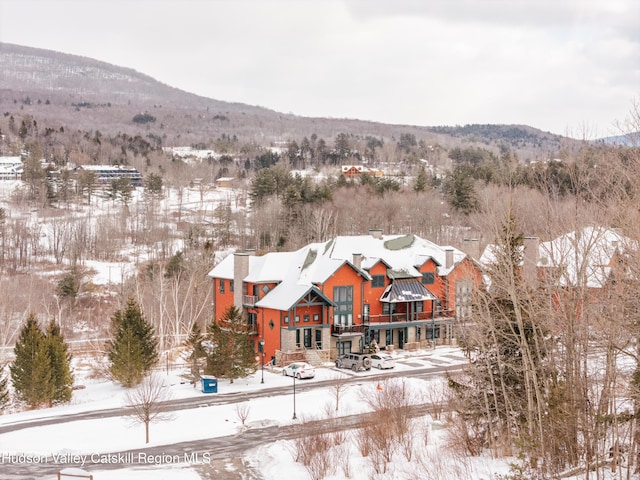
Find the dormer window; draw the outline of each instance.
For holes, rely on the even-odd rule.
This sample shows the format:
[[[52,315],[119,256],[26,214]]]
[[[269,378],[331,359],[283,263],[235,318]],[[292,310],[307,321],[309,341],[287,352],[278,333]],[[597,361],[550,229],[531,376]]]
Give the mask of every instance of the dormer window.
[[[385,286],[385,276],[383,275],[372,275],[371,286],[373,288],[381,288]]]
[[[433,272],[423,272],[422,275],[422,283],[425,284],[434,284],[435,280],[435,276]]]

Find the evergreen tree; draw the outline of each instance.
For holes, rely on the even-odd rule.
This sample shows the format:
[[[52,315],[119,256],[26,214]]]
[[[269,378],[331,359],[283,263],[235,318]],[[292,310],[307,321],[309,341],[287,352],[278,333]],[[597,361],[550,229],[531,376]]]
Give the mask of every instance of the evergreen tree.
[[[200,376],[201,360],[206,357],[206,352],[203,343],[205,339],[200,326],[195,321],[185,342],[185,346],[190,350],[189,357],[192,378],[195,386]]]
[[[423,192],[427,189],[428,183],[428,176],[423,165],[417,175],[413,184],[413,190],[417,193]]]
[[[525,453],[535,458],[544,442],[544,431],[549,410],[548,394],[554,374],[546,359],[548,333],[539,322],[543,317],[548,300],[529,285],[522,274],[524,236],[518,232],[514,216],[510,211],[504,222],[494,253],[496,261],[486,270],[490,282],[487,289],[477,292],[475,306],[476,326],[470,331],[468,347],[476,354],[466,382],[449,381],[461,405],[458,412],[467,421],[467,426],[476,425],[470,431],[482,432],[477,440],[484,446],[494,447],[499,442],[509,445],[515,440],[525,446]]]
[[[152,367],[158,361],[157,342],[154,336],[154,328],[145,318],[139,305],[131,298],[127,303],[125,309],[116,311],[111,318],[112,339],[107,342],[107,352],[110,363],[110,372],[114,380],[126,387],[131,387],[139,384]]]
[[[10,400],[10,396],[8,386],[8,378],[4,374],[4,365],[0,369],[0,411],[2,411],[8,404]]]
[[[72,389],[74,380],[71,368],[71,356],[68,351],[68,347],[58,325],[54,320],[50,320],[45,339],[45,343],[49,358],[51,380],[53,388],[51,403],[55,404],[69,402],[72,396]]]
[[[472,168],[466,165],[459,165],[447,177],[444,184],[444,192],[449,203],[453,207],[458,211],[464,214],[468,214],[478,209],[478,202],[474,185],[475,181],[473,175]]]
[[[15,359],[10,368],[11,380],[18,399],[26,403],[29,407],[34,408],[46,403],[50,403],[54,390],[48,353],[44,335],[38,324],[35,314],[31,313],[28,317],[20,333],[14,349]]]
[[[256,370],[255,352],[249,338],[248,326],[237,307],[231,306],[224,313],[219,322],[214,319],[207,328],[208,337],[214,345],[207,356],[207,362],[205,373],[219,377],[229,378],[231,383],[237,378],[245,377]]]

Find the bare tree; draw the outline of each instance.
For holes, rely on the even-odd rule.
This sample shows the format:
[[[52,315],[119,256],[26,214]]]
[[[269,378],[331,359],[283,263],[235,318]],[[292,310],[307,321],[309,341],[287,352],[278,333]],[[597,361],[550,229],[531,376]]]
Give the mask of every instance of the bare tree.
[[[171,398],[171,394],[165,385],[161,377],[150,373],[136,388],[127,391],[125,397],[125,405],[131,408],[134,423],[143,423],[145,426],[145,443],[149,443],[149,426],[151,422],[164,421],[172,419],[172,415],[166,412],[164,403]]]
[[[340,400],[348,387],[348,377],[341,375],[337,375],[333,377],[331,387],[333,396],[335,400],[335,411],[338,411],[339,409]]]
[[[248,402],[244,402],[240,403],[235,403],[234,408],[237,417],[240,421],[243,428],[250,414],[251,409]]]

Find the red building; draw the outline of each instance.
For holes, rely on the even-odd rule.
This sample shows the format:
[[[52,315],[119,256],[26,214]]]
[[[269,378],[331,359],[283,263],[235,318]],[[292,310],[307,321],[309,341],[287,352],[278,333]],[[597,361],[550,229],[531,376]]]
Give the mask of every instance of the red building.
[[[462,252],[452,247],[442,247],[413,235],[384,235],[378,230],[371,230],[368,235],[337,237],[323,243],[313,243],[293,252],[275,252],[257,256],[247,253],[236,253],[225,258],[208,274],[213,279],[215,314],[217,319],[232,305],[236,305],[244,314],[256,345],[264,339],[265,361],[274,361],[278,364],[304,358],[311,363],[331,360],[341,353],[361,351],[374,340],[383,349],[412,349],[433,344],[454,342],[456,321],[469,314],[473,288],[482,281],[478,266]]]

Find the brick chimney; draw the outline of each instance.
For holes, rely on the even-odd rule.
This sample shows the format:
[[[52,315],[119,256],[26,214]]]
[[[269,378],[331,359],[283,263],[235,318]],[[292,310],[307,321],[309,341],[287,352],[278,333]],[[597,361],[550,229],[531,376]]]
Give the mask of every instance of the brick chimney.
[[[362,254],[360,253],[353,253],[352,255],[353,259],[352,262],[354,266],[358,269],[361,269],[362,259]]]
[[[453,266],[454,260],[454,250],[451,248],[446,248],[445,251],[445,268],[449,269]]]
[[[241,312],[243,307],[243,280],[249,273],[249,253],[240,253],[236,252],[234,255],[234,304]]]
[[[464,249],[465,253],[469,256],[478,261],[481,255],[479,239],[474,238],[472,239],[463,239]]]

